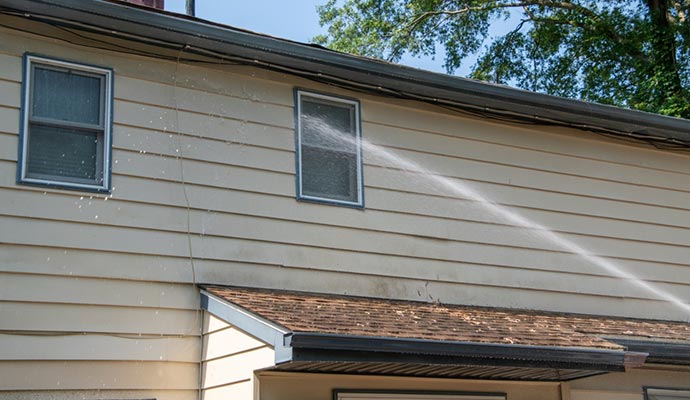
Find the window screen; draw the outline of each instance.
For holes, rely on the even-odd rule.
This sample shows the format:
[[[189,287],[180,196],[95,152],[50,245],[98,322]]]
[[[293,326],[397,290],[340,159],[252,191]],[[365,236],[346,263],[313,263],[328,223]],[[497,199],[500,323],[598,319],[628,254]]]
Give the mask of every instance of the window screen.
[[[298,91],[298,166],[299,170],[298,197],[309,200],[318,200],[341,204],[362,206],[361,148],[359,118],[359,104],[355,101]]]
[[[20,182],[92,190],[109,190],[109,158],[111,89],[112,70],[45,58],[31,55],[26,55],[24,82],[23,126],[21,144]]]

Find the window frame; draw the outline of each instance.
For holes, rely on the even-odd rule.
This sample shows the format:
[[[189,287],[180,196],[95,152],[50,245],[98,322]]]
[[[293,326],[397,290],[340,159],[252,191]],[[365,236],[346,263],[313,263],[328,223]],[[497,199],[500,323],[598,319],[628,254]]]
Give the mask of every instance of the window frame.
[[[296,162],[296,200],[326,204],[343,206],[364,209],[364,193],[362,147],[361,112],[360,102],[356,99],[317,92],[310,90],[295,88],[294,92],[295,104],[295,129],[296,133],[295,138],[296,154],[295,158]],[[355,173],[356,181],[355,188],[357,192],[357,201],[349,201],[332,198],[322,197],[305,194],[303,193],[302,170],[302,99],[306,97],[317,100],[322,100],[326,103],[342,104],[345,106],[353,108],[354,116],[356,147]]]
[[[332,400],[507,400],[507,394],[502,392],[486,392],[464,391],[446,391],[424,390],[388,390],[344,389],[334,389]]]
[[[657,396],[672,396],[676,394],[682,395],[682,397],[678,396],[679,399],[686,398],[690,399],[690,388],[679,388],[661,387],[657,387],[643,386],[644,400],[653,400],[657,399]]]
[[[25,53],[23,59],[22,97],[21,102],[17,178],[17,183],[22,184],[84,191],[109,193],[111,188],[112,131],[113,101],[113,69],[104,67],[64,60],[46,56],[29,53]],[[85,178],[81,183],[79,178],[62,177],[57,175],[39,174],[28,175],[29,141],[31,134],[30,126],[32,123],[56,128],[69,129],[76,129],[95,134],[98,140],[96,147],[96,166],[100,181],[92,183]],[[99,124],[93,124],[71,121],[66,121],[43,117],[37,117],[33,115],[33,91],[34,85],[33,72],[36,66],[57,71],[68,71],[87,76],[96,77],[101,80],[99,98]]]

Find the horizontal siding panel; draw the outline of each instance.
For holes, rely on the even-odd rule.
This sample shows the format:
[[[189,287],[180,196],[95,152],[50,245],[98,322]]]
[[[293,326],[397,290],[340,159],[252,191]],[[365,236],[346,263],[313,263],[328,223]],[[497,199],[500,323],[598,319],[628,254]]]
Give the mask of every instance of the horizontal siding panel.
[[[190,123],[191,128],[183,130],[181,134],[177,132],[168,130],[164,131],[147,129],[121,124],[114,125],[113,132],[114,147],[137,152],[141,150],[151,153],[177,155],[176,149],[187,149],[193,146],[203,148],[207,148],[214,145],[226,150],[249,145],[293,152],[294,148],[294,132],[291,130],[248,122],[223,119],[212,119],[202,115],[188,115],[180,124]],[[220,158],[221,162],[226,162],[227,158]]]
[[[389,168],[402,168],[408,170],[406,181],[425,188],[427,192],[459,196],[466,196],[461,179],[544,190],[553,192],[577,194],[587,196],[681,208],[687,209],[690,201],[690,193],[591,179],[534,170],[522,169],[485,162],[443,157],[398,150],[391,154],[400,159],[387,156],[379,157],[370,162]],[[450,178],[441,182],[430,176],[435,174]],[[690,184],[690,175],[685,179]],[[449,183],[452,187],[445,186]]]
[[[19,82],[22,80],[22,58],[18,55],[12,55],[0,52],[0,78],[12,81]],[[2,31],[1,35],[6,36],[8,41],[14,39],[14,35],[9,34],[8,35],[9,31]]]
[[[169,94],[164,97],[149,98],[152,102],[146,102],[125,91],[117,91],[116,99],[114,107],[114,122],[122,123],[154,129],[176,129],[177,122],[182,120],[189,113],[201,113],[208,119],[227,118],[242,121],[248,121],[289,128],[293,127],[294,112],[292,107],[287,107],[249,99],[217,95],[197,91],[192,97],[184,97],[186,89],[176,89],[169,85]],[[182,94],[183,98],[178,98],[178,104],[174,105],[175,97]],[[292,92],[286,88],[287,93]]]
[[[376,188],[369,191],[377,198],[387,195],[396,200],[387,204],[389,209],[394,208],[397,212],[379,212],[373,207],[368,207],[365,213],[354,210],[340,209],[334,213],[332,207],[317,206],[301,202],[296,202],[292,196],[267,196],[262,194],[191,185],[186,187],[190,204],[198,209],[291,219],[308,222],[318,222],[326,224],[418,235],[443,237],[448,227],[473,221],[492,223],[506,223],[505,218],[488,213],[481,203],[406,193],[379,192]],[[690,245],[690,234],[687,229],[561,213],[535,209],[516,208],[506,205],[505,209],[557,231],[663,243],[685,246]],[[181,186],[172,182],[160,181],[149,181],[132,177],[120,177],[116,199],[150,203],[161,203],[187,208]],[[92,208],[100,210],[108,202],[98,203],[103,197],[81,199],[81,195],[73,200],[82,213]],[[1,173],[8,164],[0,164],[0,185],[11,185],[14,181]],[[23,196],[30,202],[37,190],[27,190]],[[133,206],[153,212],[147,205]]]
[[[421,236],[423,232],[388,233],[351,228],[304,223],[206,211],[193,210],[189,212],[190,233],[214,236],[218,241],[222,238],[234,238],[384,254],[452,261],[465,261],[502,265],[499,261],[488,262],[478,258],[468,260],[462,257],[471,254],[477,255],[487,250],[493,254],[511,252],[525,254],[525,263],[530,263],[529,258],[551,257],[555,266],[562,265],[558,258],[573,258],[581,264],[590,264],[592,260],[569,254],[574,249],[560,245],[549,237],[541,235],[538,231],[458,221],[451,226],[447,223],[429,227],[432,231],[437,228],[444,236],[428,232],[428,237]],[[75,200],[64,196],[45,195],[37,196],[28,192],[4,191],[0,189],[6,202],[1,212],[19,216],[52,219],[57,209],[63,224],[73,221],[131,227],[148,228],[150,235],[156,235],[155,230],[163,230],[183,234],[187,232],[187,209],[131,204],[114,201]],[[568,235],[560,235],[558,240],[564,239],[586,251],[608,257],[667,262],[683,265],[687,260],[685,247]],[[546,256],[535,252],[544,250],[557,253]],[[24,208],[32,210],[46,210],[23,213]],[[530,264],[508,264],[514,266],[525,266]],[[650,260],[650,254],[654,255],[657,260]],[[17,224],[30,223],[23,220]]]
[[[73,400],[96,399],[145,399],[168,400],[198,400],[198,390],[193,389],[183,390],[104,390],[97,389],[93,390],[63,390],[55,391],[51,390],[35,391],[2,391],[3,400]]]
[[[401,190],[433,193],[439,195],[469,197],[460,181],[467,178],[483,183],[528,189],[536,189],[553,193],[602,198],[603,199],[679,208],[687,212],[690,193],[565,175],[549,172],[522,169],[489,163],[412,153],[405,151],[407,159],[447,178],[440,182],[413,167],[378,157],[373,161],[374,165],[386,168],[406,168],[412,171],[400,173],[396,189]],[[151,151],[171,157],[182,154],[186,159],[201,160],[228,165],[265,169],[278,172],[294,174],[294,157],[292,152],[284,152],[251,146],[225,145],[184,136],[180,145],[169,143],[167,152],[162,147]],[[167,171],[172,170],[169,163],[163,166],[158,159],[158,166],[151,165],[148,171]],[[169,179],[180,179],[173,170],[173,176],[168,171],[165,176]],[[372,166],[365,171],[366,182],[371,183],[369,176]],[[132,156],[114,154],[116,160],[122,157],[132,160]],[[155,160],[147,158],[140,160],[150,162]],[[462,175],[456,175],[456,171],[462,171]],[[455,187],[446,186],[448,182]],[[471,189],[474,184],[467,184]],[[394,154],[399,154],[404,152],[398,151]]]
[[[16,224],[16,229],[11,232],[0,231],[0,242],[30,245],[39,245],[94,250],[115,251],[146,254],[176,256],[189,256],[188,245],[186,234],[163,232],[159,231],[156,235],[151,232],[139,229],[128,229],[109,226],[102,226],[90,224],[78,224],[66,222],[48,221],[20,218],[0,217],[0,223]]]
[[[200,327],[200,317],[196,311],[163,309],[83,305],[40,303],[6,302],[0,302],[0,330],[9,331],[70,332],[86,332],[155,335],[198,335]]]
[[[133,148],[132,141],[138,143],[139,149],[134,151],[148,152],[173,158],[180,157],[187,159],[197,160],[220,164],[248,166],[294,173],[295,166],[292,151],[277,150],[269,148],[261,148],[254,146],[246,146],[241,143],[237,143],[230,138],[222,143],[215,140],[205,140],[198,137],[182,136],[175,134],[166,133],[167,143],[160,140],[156,142],[147,140],[155,133],[148,133],[140,137],[134,136],[124,128],[117,130],[125,136],[121,139],[117,139],[118,143],[124,142],[125,148]],[[114,154],[114,159],[119,158]]]
[[[11,134],[4,134],[0,133],[0,160],[10,161],[15,162],[17,161],[18,145],[18,136]]]
[[[149,58],[129,54],[119,51],[114,52],[94,50],[66,44],[62,42],[58,45],[41,40],[37,40],[35,36],[21,34],[11,31],[1,30],[2,39],[0,49],[0,71],[7,80],[21,81],[21,55],[26,51],[57,58],[68,58],[73,61],[114,68],[116,78],[115,95],[119,96],[129,92],[136,99],[138,95],[144,101],[154,102],[170,93],[174,83],[177,87],[179,102],[188,102],[206,92],[256,101],[270,101],[288,106],[293,103],[292,86],[286,82],[292,78],[283,74],[270,73],[247,66],[227,64],[219,66],[207,65],[201,66]],[[266,75],[281,78],[269,81],[261,78]],[[276,87],[284,87],[284,91],[276,90]],[[169,98],[167,105],[173,104]]]
[[[610,172],[618,176],[625,175],[635,179],[635,183],[654,185],[667,182],[668,188],[675,189],[681,187],[687,190],[690,189],[690,181],[687,174],[670,174],[668,179],[658,179],[659,172],[631,166],[624,166],[625,170],[621,170],[621,165],[606,163],[607,169],[575,158],[571,164],[564,163],[564,157],[541,152],[522,150],[512,147],[505,148],[492,144],[477,142],[464,141],[462,145],[448,143],[444,144],[449,138],[436,135],[432,140],[419,140],[427,133],[406,131],[411,133],[407,136],[409,143],[407,149],[420,149],[424,149],[429,146],[438,145],[429,150],[446,151],[446,149],[461,149],[467,154],[498,154],[495,158],[500,160],[504,163],[513,158],[522,151],[531,153],[530,157],[525,157],[516,164],[536,161],[544,163],[539,167],[568,167],[561,171],[571,174],[571,172],[585,166],[594,178],[603,171],[608,171],[614,167],[620,167]],[[178,105],[178,109],[186,109],[206,114],[196,117],[201,119],[191,131],[205,136],[209,130],[207,126],[198,130],[198,126],[209,125],[209,118],[209,113],[215,116],[220,115],[209,110],[208,105],[196,96],[192,96],[188,103],[193,108],[188,108]],[[372,133],[377,136],[381,130],[394,132],[395,139],[388,143],[405,147],[405,136],[400,134],[407,130],[383,126],[376,126]],[[175,107],[169,99],[175,97],[169,92],[166,96],[150,98],[152,104],[158,104]],[[222,98],[212,96],[205,100],[212,105],[222,104]],[[644,171],[653,173],[646,181],[640,181]],[[129,96],[130,100],[137,101],[142,96]],[[161,91],[147,91],[145,92],[151,94]],[[181,118],[181,124],[189,118]],[[136,86],[141,91],[140,86],[146,87],[147,84]],[[232,131],[234,126],[230,125],[228,131]],[[291,116],[284,121],[292,121]],[[185,92],[189,89],[177,89]],[[675,175],[679,179],[671,180]],[[158,85],[166,87],[170,90],[170,86]],[[124,89],[122,93],[130,93]],[[244,137],[250,138],[251,134]],[[480,146],[475,148],[470,145]],[[243,115],[242,120],[247,119]],[[291,125],[285,127],[291,129]],[[536,152],[538,157],[533,156]],[[501,153],[502,149],[506,154]],[[132,80],[127,78],[128,82]]]
[[[410,112],[410,108],[393,105],[393,102],[365,101],[362,105],[362,119],[367,122],[418,131],[427,132],[531,149],[559,154],[566,154],[583,158],[652,168],[687,174],[688,155],[656,149],[649,145],[643,144],[636,145],[626,141],[618,141],[588,132],[553,126],[547,126],[510,124],[503,121],[461,116],[458,112],[454,115],[438,112],[437,108],[423,105],[415,108],[415,112]]]
[[[23,273],[31,273],[75,277],[111,278],[118,279],[163,282],[192,282],[192,273],[189,257],[169,257],[153,255],[92,251],[80,249],[39,246],[30,246],[0,243],[0,253],[2,257],[0,264],[0,271]]]
[[[20,117],[19,109],[15,108],[10,108],[0,107],[0,133],[11,134],[19,134]],[[14,150],[16,154],[16,146]]]
[[[572,390],[570,393],[570,400],[590,400],[594,399],[601,400],[643,400],[644,396],[641,392],[637,393],[614,391],[590,390]]]
[[[204,259],[196,261],[199,281],[224,285],[266,287],[276,289],[284,289],[288,287],[294,290],[385,298],[395,298],[420,301],[433,301],[451,304],[462,304],[533,309],[544,309],[546,303],[549,310],[576,313],[617,315],[635,317],[646,315],[658,319],[670,319],[683,320],[687,313],[665,302],[631,298],[578,294],[573,291],[563,292],[550,291],[548,287],[543,287],[538,291],[514,287],[502,287],[441,281],[434,279],[425,280],[383,276],[378,276],[370,273],[360,274],[350,272],[315,270],[309,267],[301,268],[290,267],[278,261],[272,265],[262,265],[234,262],[223,262]],[[418,269],[427,270],[427,264],[419,264]]]
[[[202,400],[226,400],[230,399],[239,400],[251,400],[255,399],[254,394],[254,382],[251,380],[246,380],[237,383],[203,390]]]
[[[182,64],[178,66],[173,62],[143,60],[144,67],[148,66],[152,70],[160,69],[160,64],[164,64],[166,69],[177,67],[179,79],[176,81],[171,77],[150,72],[143,74],[138,70],[133,70],[119,58],[112,61],[118,65],[118,84],[115,89],[115,97],[132,100],[150,104],[158,104],[171,108],[180,107],[207,113],[208,109],[204,108],[207,103],[222,101],[227,97],[231,97],[249,100],[255,102],[264,102],[291,107],[293,103],[292,86],[287,82],[270,81],[259,77],[256,78],[240,70],[235,71],[228,65],[222,67],[224,71],[214,70],[213,66],[207,67]],[[291,78],[283,74],[287,81]],[[261,70],[251,69],[256,72]]]
[[[517,267],[540,265],[543,270],[566,263],[575,267],[589,263],[575,255],[545,252],[539,253],[535,250],[510,248],[467,243],[430,243],[423,249],[418,246],[408,251],[408,256],[381,254],[367,254],[356,248],[345,252],[337,249],[305,248],[309,243],[287,245],[235,238],[231,243],[223,238],[191,235],[193,253],[198,257],[308,267],[316,270],[333,269],[393,276],[420,277],[420,273],[431,275],[438,279],[449,277],[454,280],[467,269],[464,264],[462,269],[455,263],[509,265]],[[17,226],[13,233],[4,238],[0,232],[0,241],[39,245],[40,244],[143,253],[150,253],[158,248],[158,254],[184,256],[187,251],[186,233],[159,232],[154,235],[150,231],[52,221],[21,220],[5,217],[4,220]],[[574,284],[586,292],[623,295],[651,296],[624,282],[613,288],[601,284],[593,285],[584,278]],[[552,280],[547,274],[524,271],[519,275],[527,278],[519,280],[520,284],[541,289],[548,282],[550,288],[574,289],[573,283],[566,280]],[[489,284],[504,282],[508,286],[515,285],[516,277],[501,273],[493,275],[497,279]],[[684,296],[686,287],[681,285],[665,284],[664,289]],[[482,283],[487,277],[480,278],[475,274],[469,274],[462,280],[477,279],[474,283]],[[430,252],[428,260],[409,257],[419,257],[421,252]],[[431,265],[438,265],[441,269],[428,273]],[[419,264],[428,265],[421,273]],[[486,266],[477,266],[468,270],[481,268],[486,271]],[[171,247],[164,244],[178,244]]]
[[[505,165],[600,179],[665,188],[675,190],[690,190],[690,176],[687,172],[683,173],[658,170],[645,166],[625,164],[579,157],[565,153],[556,153],[465,138],[461,136],[450,136],[410,130],[404,128],[373,124],[364,124],[363,130],[368,133],[367,139],[373,146],[405,150],[429,152],[450,157],[456,157],[479,161],[488,161],[481,158],[491,154],[491,161]]]
[[[686,222],[690,220],[690,211],[663,207],[652,204],[646,205],[593,197],[579,196],[575,194],[560,193],[486,182],[468,181],[466,184],[494,204],[518,205],[546,210],[558,211],[653,223],[688,227]],[[409,174],[397,171],[373,168],[365,169],[368,185],[395,191],[408,191],[418,194],[424,194],[424,188],[418,188],[410,191]],[[389,204],[390,209],[395,210],[398,195],[394,193],[378,197],[367,194],[367,202],[377,208],[382,208]],[[458,193],[434,190],[433,194],[439,196],[465,198]],[[434,209],[430,205],[423,209]],[[433,197],[425,196],[429,198],[433,202]]]
[[[274,352],[269,346],[257,349],[206,362],[203,363],[203,369],[202,388],[209,388],[239,381],[251,379],[255,370],[269,367],[274,365]]]
[[[206,311],[204,311],[203,318],[204,318],[203,323],[203,334],[205,335],[216,332],[222,330],[231,328],[231,325]]]
[[[266,344],[233,327],[204,335],[203,344],[204,353],[201,360],[205,361],[253,350],[266,346]]]
[[[7,81],[3,80],[0,80],[0,106],[11,107],[19,107],[21,102],[21,84]]]
[[[67,47],[72,59],[114,67],[117,75],[124,80],[116,86],[116,93],[122,87],[124,93],[132,92],[132,99],[143,98],[150,102],[168,98],[167,106],[172,107],[172,97],[168,96],[175,73],[180,77],[176,83],[178,90],[188,86],[184,93],[178,93],[178,102],[189,101],[195,98],[195,89],[259,101],[266,101],[289,106],[293,103],[290,80],[309,86],[314,85],[282,74],[266,74],[276,78],[270,81],[255,78],[246,73],[247,67],[222,66],[226,71],[237,70],[240,74],[216,71],[212,66],[192,66],[159,60],[153,61],[143,57],[131,56],[121,53],[113,54],[105,52],[94,53],[75,46],[57,46],[26,36],[2,31],[7,38],[0,50],[3,54],[2,64],[6,79],[20,81],[21,55],[26,50],[49,55],[53,53],[58,57],[64,57]],[[530,131],[531,135],[516,134],[505,128],[505,123],[495,123],[477,119],[444,114],[430,106],[421,105],[418,112],[411,115],[405,107],[395,106],[396,100],[388,99],[384,102],[372,96],[362,95],[364,119],[377,123],[393,125],[425,131],[432,127],[441,133],[457,134],[458,126],[463,126],[462,136],[485,141],[492,140],[517,146],[532,148],[544,147],[546,151],[562,152],[564,148],[580,156],[637,165],[643,163],[660,166],[668,164],[665,168],[679,172],[686,172],[687,156],[641,147],[640,151],[649,152],[646,156],[647,162],[626,150],[631,145],[618,142],[610,143],[598,136],[556,127],[534,127],[514,126],[515,131]],[[249,68],[258,76],[266,75],[263,71]],[[123,58],[130,58],[136,62],[123,62]],[[330,92],[341,92],[330,87]],[[148,84],[148,80],[160,82]]]
[[[470,182],[472,187],[494,203],[505,205],[515,205],[548,210],[659,224],[687,227],[690,223],[690,211],[656,206],[545,191],[487,183]],[[294,175],[271,174],[271,172],[242,170],[231,167],[215,165],[213,169],[201,162],[185,160],[184,165],[185,180],[191,183],[208,186],[260,192],[269,191],[273,194],[294,195]],[[406,174],[395,171],[373,168],[365,168],[367,206],[372,208],[411,212],[437,210],[430,203],[438,203],[435,197],[423,196],[423,188],[413,188],[408,184],[409,178]],[[149,160],[156,161],[156,166],[149,162],[150,169],[145,171],[131,161],[148,155],[130,154],[125,164],[118,167],[119,172],[154,179],[179,179],[179,165],[172,165],[180,161],[170,159],[166,162],[164,158],[148,156]],[[407,200],[409,196],[408,192],[421,195],[425,199],[409,209],[401,209],[399,202]],[[458,194],[437,193],[447,198],[458,197]],[[506,217],[494,216],[498,222],[506,223]],[[166,171],[167,176],[151,171]],[[263,184],[256,182],[254,178],[260,179]],[[427,198],[430,204],[424,205]],[[381,188],[387,191],[376,191]]]
[[[493,203],[513,205],[522,205],[540,209],[601,216],[609,218],[624,219],[659,224],[690,226],[690,210],[664,207],[656,204],[638,204],[623,200],[591,197],[487,182],[477,182],[471,181],[468,185]],[[209,165],[198,161],[184,160],[184,170],[185,180],[191,183],[212,186],[254,191],[267,191],[287,195],[294,195],[294,175],[287,173],[290,160],[284,160],[286,175],[269,175],[261,173],[252,173],[265,184],[258,184],[245,177],[245,170],[239,170],[234,167],[219,165]],[[460,193],[455,193],[428,186],[428,180],[416,180],[414,185],[410,184],[410,174],[381,168],[365,167],[365,174],[367,205],[379,209],[389,209],[397,211],[396,202],[398,195],[389,191],[420,193],[430,192],[437,196],[467,198]],[[135,153],[128,153],[126,162],[116,168],[122,173],[154,179],[168,179],[179,180],[179,161]],[[261,168],[266,166],[257,161],[246,167]],[[138,165],[145,156],[147,166],[144,170]],[[374,192],[371,188],[381,188],[390,190],[386,192]],[[429,205],[419,208],[423,210],[434,210]],[[164,175],[155,171],[165,171]],[[499,220],[505,222],[505,217]]]
[[[57,336],[43,335],[28,335],[20,333],[14,334],[0,334],[3,344],[0,348],[0,360],[6,361],[13,360],[70,360],[153,361],[164,361],[196,363],[199,359],[199,339],[195,337],[174,337],[146,336],[128,337],[104,335],[86,335],[82,334],[68,335],[55,334]]]
[[[645,298],[656,298],[656,296],[633,285],[628,281],[622,281],[610,278],[599,278],[579,275],[575,277],[556,272],[548,273],[543,271],[515,270],[478,264],[471,264],[465,261],[452,262],[412,259],[408,257],[391,255],[383,256],[352,252],[348,253],[336,250],[314,249],[307,249],[297,246],[290,246],[237,240],[230,246],[206,239],[200,254],[215,254],[217,259],[234,260],[242,262],[278,265],[286,267],[303,268],[315,271],[327,271],[373,275],[391,278],[418,279],[422,282],[435,281],[518,288],[536,290],[540,292],[548,290],[556,291],[597,294],[604,296],[627,296]],[[484,255],[473,254],[471,249],[463,253],[462,258],[483,257],[487,259],[495,256],[501,263],[520,262],[515,258],[522,258],[520,252],[506,250],[506,254],[499,254],[501,249],[488,249]],[[687,285],[657,283],[653,284],[670,293],[687,299]],[[543,263],[541,268],[556,267],[560,264],[546,262],[541,258],[524,257],[523,267],[533,265],[528,263]],[[571,262],[572,267],[587,265],[576,258],[561,258],[562,262]],[[627,268],[627,263],[616,264],[620,268]],[[600,274],[610,271],[599,270]],[[549,258],[547,254],[542,258]],[[512,260],[510,254],[514,255]]]
[[[186,309],[197,310],[199,305],[198,291],[194,286],[169,283],[141,282],[126,280],[91,279],[82,277],[65,277],[46,275],[20,274],[4,273],[0,272],[0,281],[4,282],[0,290],[0,300],[13,301],[47,302],[102,305]],[[94,268],[117,268],[116,264],[105,266],[94,266]]]
[[[112,389],[187,390],[196,389],[198,376],[196,363],[150,362],[63,361],[0,361],[0,390],[83,390],[96,389],[105,390]]]

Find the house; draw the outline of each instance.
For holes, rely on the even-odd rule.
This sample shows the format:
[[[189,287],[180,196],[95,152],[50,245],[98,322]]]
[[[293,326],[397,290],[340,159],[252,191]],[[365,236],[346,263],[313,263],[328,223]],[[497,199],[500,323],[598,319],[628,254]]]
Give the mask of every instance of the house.
[[[554,97],[427,72],[262,35],[154,9],[105,0],[0,0],[0,399],[66,399],[457,400],[634,400],[689,399],[690,395],[690,153],[690,121]]]

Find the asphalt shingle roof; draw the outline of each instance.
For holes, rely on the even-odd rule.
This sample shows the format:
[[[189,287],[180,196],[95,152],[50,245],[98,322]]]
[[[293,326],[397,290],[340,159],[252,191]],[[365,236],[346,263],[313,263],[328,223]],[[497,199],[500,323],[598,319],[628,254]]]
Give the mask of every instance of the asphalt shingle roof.
[[[262,289],[210,286],[205,288],[210,293],[294,332],[333,334],[378,337],[419,339],[445,341],[607,349],[615,350],[624,348],[606,338],[640,339],[667,342],[690,342],[690,323],[622,318],[525,310],[505,309],[371,298]]]

